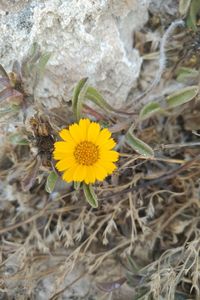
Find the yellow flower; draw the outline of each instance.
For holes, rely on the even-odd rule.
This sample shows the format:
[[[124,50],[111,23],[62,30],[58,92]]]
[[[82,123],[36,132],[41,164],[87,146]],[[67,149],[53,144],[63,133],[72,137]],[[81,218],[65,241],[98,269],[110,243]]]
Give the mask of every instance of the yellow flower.
[[[55,148],[53,154],[55,160],[59,160],[56,165],[56,168],[60,171],[64,171],[62,179],[68,182],[74,181],[79,182],[85,182],[86,184],[93,183],[97,180],[103,181],[106,176],[112,174],[116,168],[116,164],[112,163],[117,161],[119,156],[118,152],[112,150],[116,143],[111,137],[111,134],[108,129],[101,129],[99,123],[92,122],[88,119],[81,119],[78,124],[73,124],[69,126],[69,129],[62,129],[59,134],[64,141],[59,141],[54,144]]]

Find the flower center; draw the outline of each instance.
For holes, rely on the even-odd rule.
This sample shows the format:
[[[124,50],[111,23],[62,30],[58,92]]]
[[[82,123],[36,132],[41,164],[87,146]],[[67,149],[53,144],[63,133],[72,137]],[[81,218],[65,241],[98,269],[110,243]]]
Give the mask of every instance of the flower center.
[[[99,148],[93,143],[89,141],[82,141],[84,142],[80,142],[76,147],[74,152],[74,156],[78,164],[89,166],[93,165],[98,159],[99,157]]]

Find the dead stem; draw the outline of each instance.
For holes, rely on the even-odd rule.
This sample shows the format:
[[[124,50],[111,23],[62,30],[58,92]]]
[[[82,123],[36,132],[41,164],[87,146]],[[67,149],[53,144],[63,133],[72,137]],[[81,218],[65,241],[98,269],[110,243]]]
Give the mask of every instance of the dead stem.
[[[120,191],[111,195],[107,195],[106,197],[101,197],[100,200],[104,200],[114,196],[117,195],[119,196],[129,192],[138,191],[139,189],[143,189],[150,186],[161,182],[162,181],[170,179],[177,176],[177,175],[186,170],[191,166],[197,161],[200,159],[200,155],[199,155],[187,162],[181,166],[160,176],[159,177],[152,180],[147,181],[138,185],[139,186],[131,187],[123,191]]]

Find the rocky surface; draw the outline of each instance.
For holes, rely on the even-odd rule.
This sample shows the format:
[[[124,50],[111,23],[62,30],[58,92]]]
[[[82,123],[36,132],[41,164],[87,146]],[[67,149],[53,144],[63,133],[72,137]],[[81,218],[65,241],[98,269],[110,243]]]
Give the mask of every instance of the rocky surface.
[[[133,48],[133,32],[140,29],[148,19],[148,10],[149,0],[65,0],[50,0],[42,1],[34,0],[30,1],[0,0],[0,62],[8,72],[14,60],[22,61],[32,44],[36,42],[40,45],[43,52],[52,52],[51,57],[46,68],[46,73],[36,91],[37,100],[43,103],[47,108],[60,106],[61,101],[69,101],[74,86],[82,77],[88,77],[91,84],[101,91],[104,96],[110,103],[119,107],[125,102],[130,90],[134,86],[139,75],[142,61],[138,51]],[[92,280],[87,278],[78,282],[76,286],[66,292],[62,299],[84,299],[91,287]],[[38,300],[45,299],[54,293],[55,278],[46,278],[39,283],[35,291]],[[21,194],[17,194],[15,185],[0,186],[4,190],[3,195],[10,202],[17,200],[19,203],[26,202],[26,193],[23,200]],[[20,284],[6,282],[9,295],[17,294],[25,293]],[[7,133],[14,133],[17,128],[15,122],[5,121]],[[70,273],[69,279],[65,281],[65,286],[72,282],[82,271],[79,266],[75,273]],[[29,109],[29,115],[33,116],[34,112]],[[1,146],[6,138],[3,134]],[[34,283],[32,287],[27,288],[31,290],[35,288]]]
[[[46,70],[45,78],[38,88],[38,97],[48,107],[57,106],[62,100],[69,101],[73,87],[78,80],[84,77],[89,77],[90,84],[98,88],[110,103],[120,107],[126,99],[129,92],[136,82],[139,75],[142,59],[137,50],[133,49],[133,34],[134,30],[139,30],[147,20],[148,16],[147,10],[149,4],[149,0],[129,0],[125,1],[113,0],[76,0],[18,1],[14,0],[6,1],[2,0],[0,4],[0,21],[1,27],[0,46],[0,61],[7,70],[14,59],[21,60],[26,54],[31,44],[35,41],[40,45],[43,51],[51,52],[52,54]]]

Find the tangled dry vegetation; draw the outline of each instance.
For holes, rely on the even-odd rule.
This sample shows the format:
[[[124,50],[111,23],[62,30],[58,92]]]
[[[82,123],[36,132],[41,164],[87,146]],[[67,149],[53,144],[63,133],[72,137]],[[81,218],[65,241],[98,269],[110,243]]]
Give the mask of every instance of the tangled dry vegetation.
[[[0,168],[1,184],[0,220],[1,248],[1,260],[0,299],[200,299],[200,263],[199,259],[200,243],[200,201],[199,108],[199,91],[188,103],[166,107],[165,98],[174,92],[189,86],[199,86],[199,31],[193,33],[184,27],[176,30],[166,46],[167,64],[159,84],[150,91],[132,107],[133,114],[127,115],[122,112],[106,114],[102,109],[92,106],[87,102],[83,109],[83,114],[100,122],[104,126],[109,127],[118,143],[117,149],[121,154],[117,172],[104,182],[95,185],[95,190],[99,200],[99,207],[95,209],[85,202],[82,190],[76,190],[73,185],[58,180],[53,192],[47,193],[46,181],[49,173],[54,166],[51,157],[52,138],[56,140],[58,130],[73,122],[73,117],[70,102],[62,102],[59,108],[48,111],[33,95],[38,80],[42,80],[41,66],[45,65],[49,57],[45,55],[29,53],[27,58],[20,65],[15,62],[13,73],[7,74],[2,68],[0,81],[2,86],[1,131],[2,136]],[[151,35],[151,30],[163,29],[160,23],[151,18],[146,30],[136,33],[136,45],[144,57],[144,69],[137,87],[145,89],[152,80],[151,76],[156,73],[154,59],[159,57],[159,39]],[[126,133],[134,124],[134,135],[154,150],[154,156],[148,157],[136,152],[126,140]],[[153,100],[160,104],[163,109],[145,118],[140,118],[139,114],[144,104]],[[128,104],[130,108],[134,95],[130,95]],[[40,135],[37,126],[42,127],[44,133]]]

